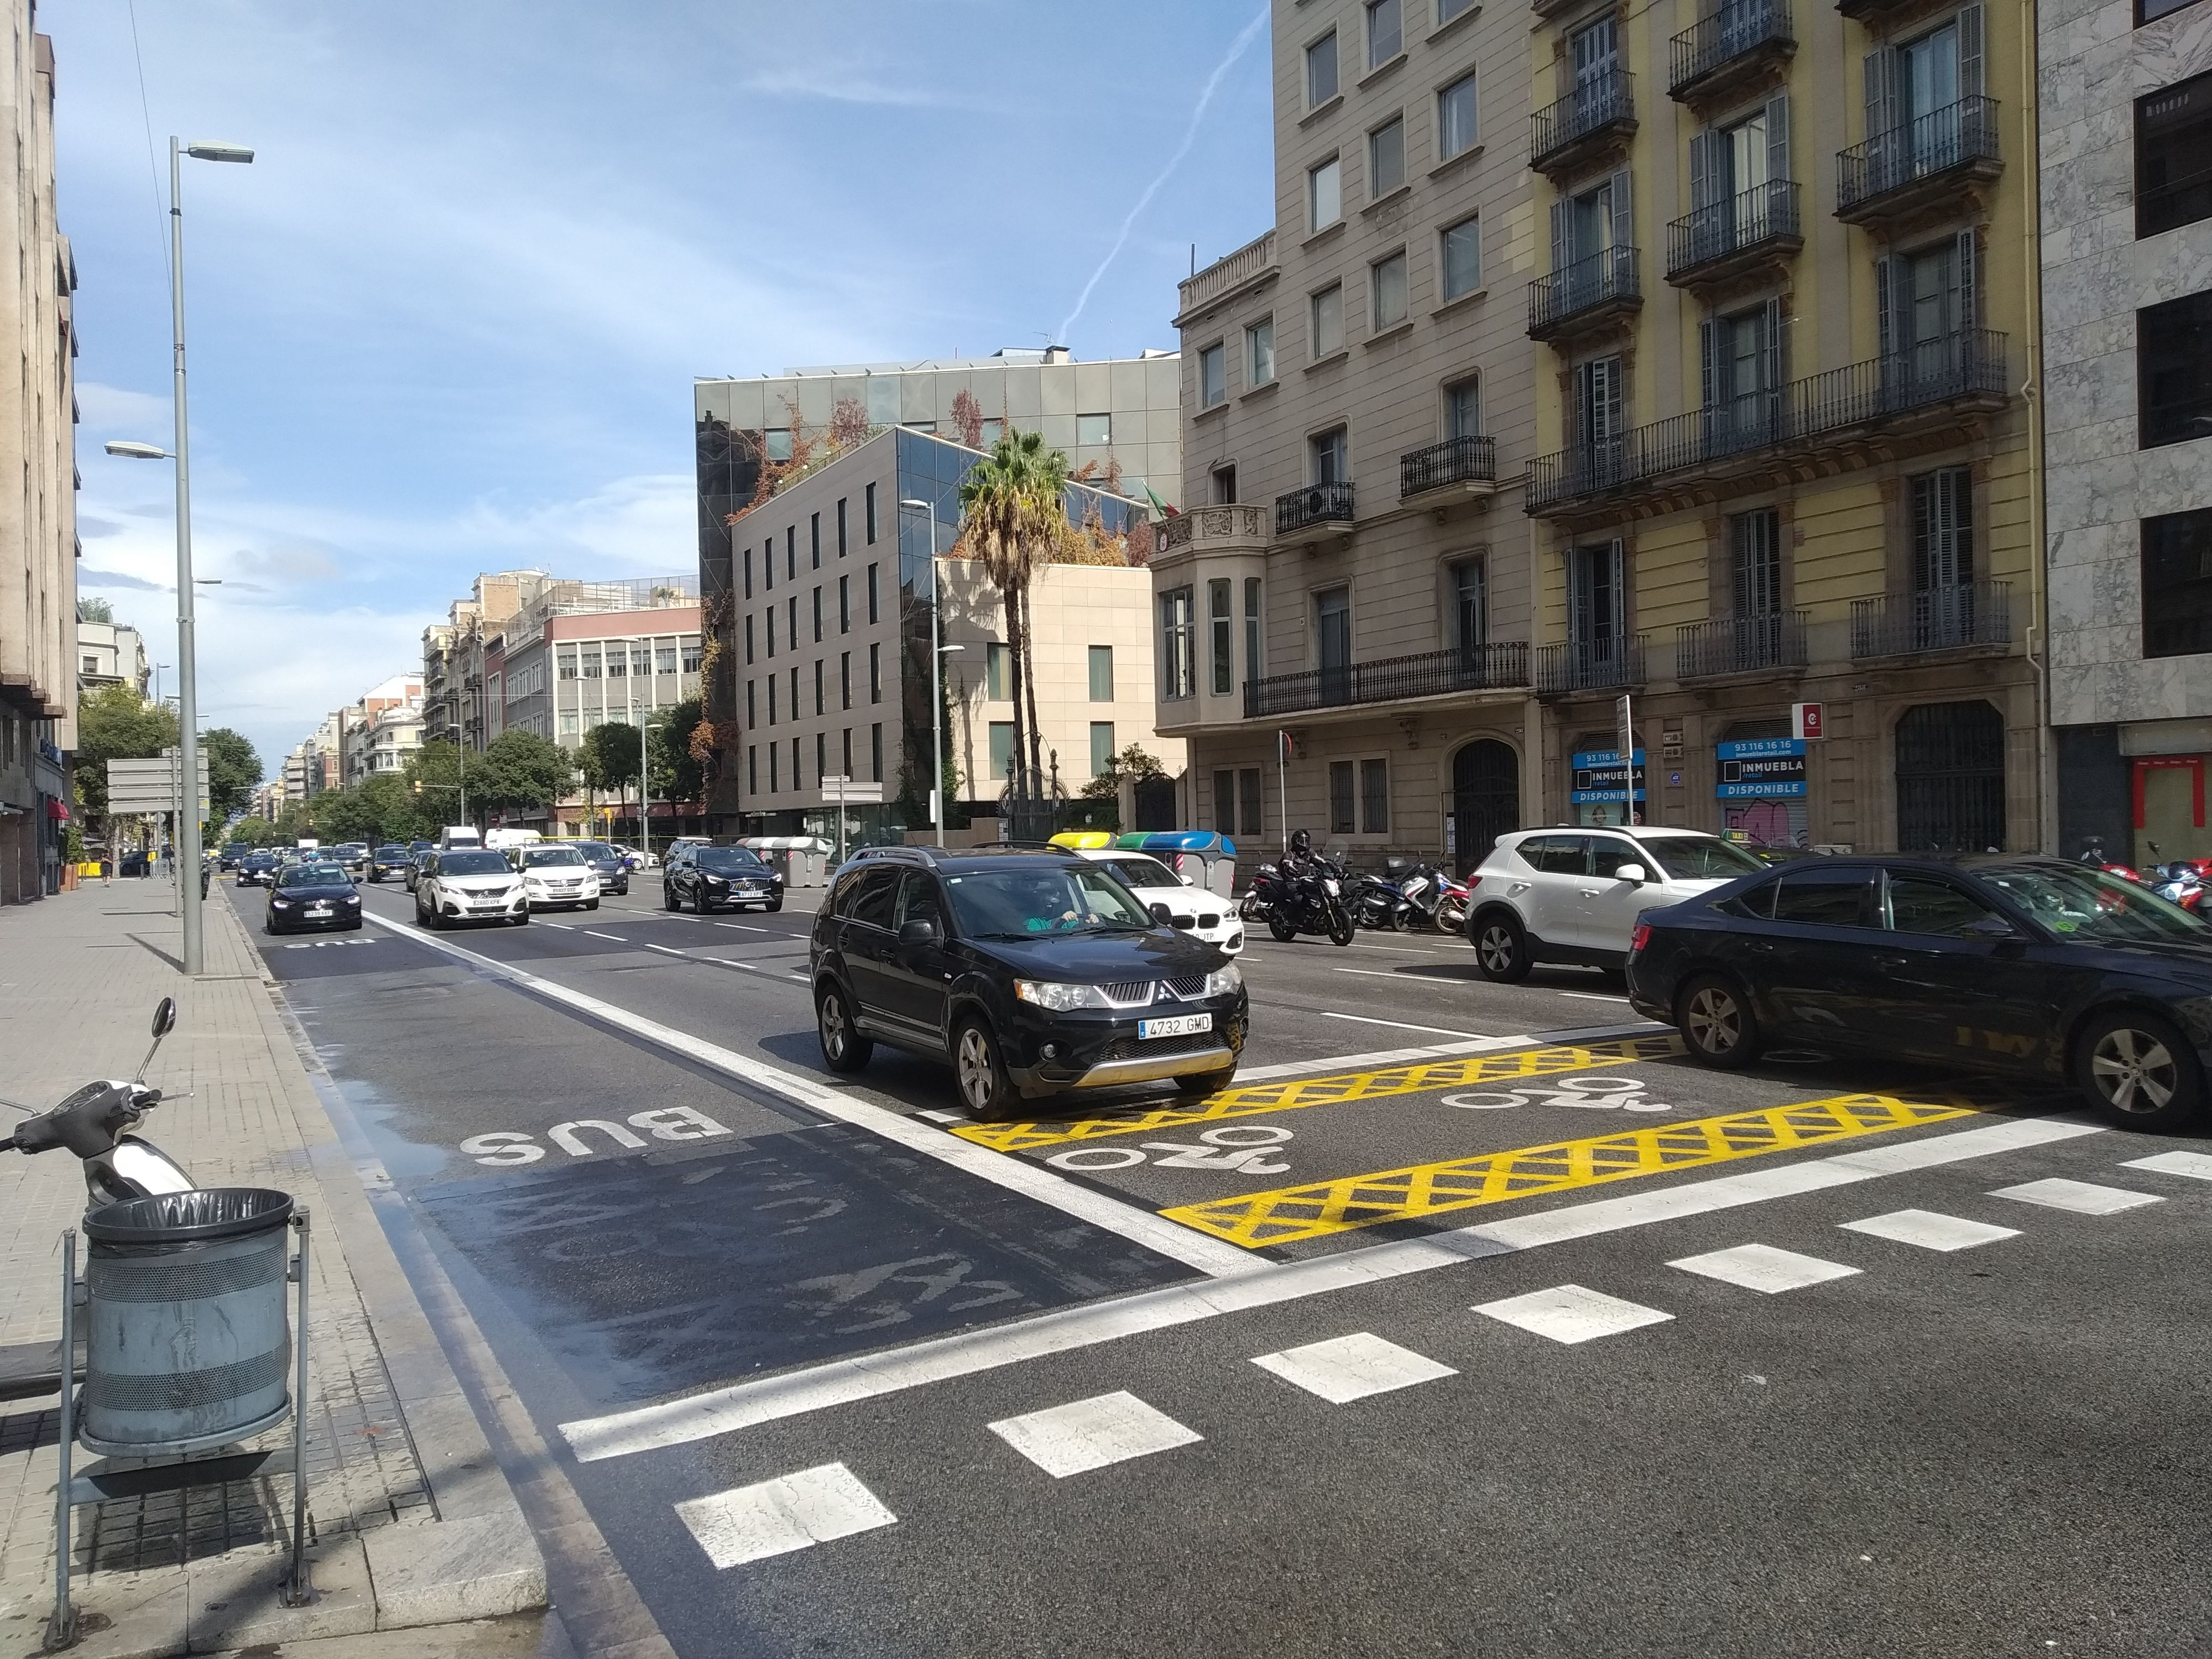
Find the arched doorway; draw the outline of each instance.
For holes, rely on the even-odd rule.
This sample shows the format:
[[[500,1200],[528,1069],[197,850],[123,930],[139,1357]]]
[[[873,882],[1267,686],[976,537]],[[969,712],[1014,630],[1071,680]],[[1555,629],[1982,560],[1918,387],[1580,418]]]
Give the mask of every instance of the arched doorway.
[[[1899,850],[1910,853],[2002,850],[2005,840],[2005,727],[2002,712],[1984,700],[1915,706],[1906,710],[1894,729]]]
[[[1452,761],[1453,864],[1456,873],[1464,878],[1487,856],[1498,836],[1521,827],[1518,756],[1510,745],[1494,739],[1481,738],[1465,744],[1455,755]]]

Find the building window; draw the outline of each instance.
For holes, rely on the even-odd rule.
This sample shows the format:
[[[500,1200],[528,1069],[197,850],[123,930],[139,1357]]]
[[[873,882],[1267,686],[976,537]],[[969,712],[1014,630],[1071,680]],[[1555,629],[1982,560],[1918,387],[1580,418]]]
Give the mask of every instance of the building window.
[[[1236,812],[1235,775],[1233,770],[1219,769],[1212,772],[1212,797],[1215,819],[1214,829],[1221,835],[1232,837],[1237,833]]]
[[[746,724],[749,729],[758,727],[757,692],[757,680],[748,679],[746,688]]]
[[[2136,20],[2137,26],[2148,23],[2179,10],[2191,3],[2192,0],[2136,0]]]
[[[848,551],[848,498],[839,498],[836,503],[836,551],[839,557],[844,557]]]
[[[1232,585],[1229,578],[1212,579],[1207,582],[1207,607],[1210,659],[1211,690],[1213,695],[1226,696],[1234,689],[1233,650]]]
[[[1447,228],[1441,234],[1441,277],[1443,298],[1448,301],[1474,292],[1480,285],[1480,216],[1471,216]]]
[[[841,653],[840,683],[841,690],[841,708],[849,710],[853,705],[852,673],[852,653],[848,651]]]
[[[626,678],[628,653],[626,647],[619,644],[612,644],[605,647],[604,672],[606,678]]]
[[[1006,643],[990,641],[985,645],[985,690],[987,701],[1006,701],[1009,699],[1010,665],[1010,647]]]
[[[572,709],[565,709],[559,712],[559,734],[564,738],[574,738],[580,734],[580,715],[578,711]]]
[[[1231,463],[1212,468],[1210,476],[1212,501],[1216,504],[1234,504],[1237,499],[1237,468]]]
[[[1616,540],[1571,548],[1568,555],[1569,637],[1579,661],[1588,666],[1609,666],[1618,662],[1626,632],[1626,558],[1622,542]]]
[[[569,647],[562,647],[556,652],[556,667],[559,680],[572,681],[578,678],[578,667],[575,649]],[[750,631],[748,650],[750,660]]]
[[[763,433],[765,459],[771,463],[789,462],[793,453],[792,434],[788,428],[769,428]]]
[[[655,667],[656,672],[662,675],[672,675],[677,672],[678,661],[676,647],[672,644],[657,644],[654,650]]]
[[[804,777],[801,762],[801,738],[795,735],[791,740],[792,753],[793,789],[796,791],[804,788]]]
[[[1451,645],[1470,659],[1480,653],[1486,640],[1486,583],[1484,560],[1478,557],[1460,560],[1449,567],[1453,611],[1450,617]]]
[[[822,538],[821,514],[817,511],[810,514],[810,539],[811,568],[819,568],[822,556]]]
[[[631,646],[631,673],[634,678],[645,678],[650,677],[653,650],[647,643],[641,641]],[[538,676],[533,672],[533,680]],[[533,684],[532,690],[538,688]]]
[[[1316,593],[1314,599],[1316,653],[1321,676],[1321,694],[1323,702],[1348,702],[1352,658],[1349,588],[1339,586]]]
[[[1437,95],[1437,125],[1439,160],[1449,160],[1470,149],[1477,140],[1476,76],[1472,71],[1441,90]]]
[[[2212,289],[2138,311],[2137,356],[2140,396],[2140,442],[2142,448],[2212,437]]]
[[[1443,409],[1445,435],[1448,439],[1474,438],[1481,434],[1479,378],[1471,377],[1447,385],[1443,389]]]
[[[987,451],[994,449],[1004,436],[1005,422],[1002,417],[985,417],[980,422],[979,438],[982,447]]]
[[[1011,776],[1015,732],[1014,723],[1010,721],[993,721],[988,723],[988,776],[994,780],[1004,780]]]
[[[841,750],[842,756],[841,772],[848,778],[853,775],[854,765],[853,728],[846,727],[842,730]]]
[[[1389,830],[1389,798],[1388,763],[1386,759],[1377,758],[1360,761],[1360,830],[1364,834],[1385,834]]]
[[[1369,0],[1366,9],[1369,69],[1373,70],[1399,56],[1402,49],[1401,0]]]
[[[1263,665],[1261,642],[1261,581],[1260,578],[1246,578],[1243,586],[1243,613],[1245,640],[1245,671],[1248,680],[1257,679],[1261,676]]]
[[[1915,643],[1925,648],[1970,642],[1974,638],[1975,571],[1971,473],[1964,467],[1942,470],[1910,479],[1912,540],[1912,621]]]
[[[849,575],[841,575],[838,580],[838,600],[839,631],[841,635],[851,631],[851,611],[849,582]]]
[[[877,484],[872,482],[866,484],[864,489],[864,528],[865,540],[867,544],[874,544],[878,538]]]
[[[1407,259],[1402,249],[1371,265],[1371,331],[1377,331],[1394,327],[1406,320],[1407,314]]]
[[[1209,409],[1225,402],[1225,349],[1219,342],[1201,349],[1198,357],[1200,400],[1201,407]]]
[[[695,638],[684,640],[681,646],[682,672],[687,674],[695,674],[700,672],[703,658],[703,652],[701,641]]]
[[[795,580],[796,568],[796,524],[786,527],[786,566],[787,580]]]
[[[815,713],[818,716],[826,713],[825,682],[825,659],[817,659],[813,664],[814,700]]]
[[[817,732],[815,736],[815,751],[816,774],[818,784],[827,774],[827,732]]]
[[[2198,76],[2135,100],[2135,235],[2144,238],[2212,217],[2212,76]]]
[[[1312,359],[1318,362],[1343,349],[1344,344],[1341,284],[1334,284],[1310,296],[1310,334]]]
[[[1113,770],[1115,753],[1115,725],[1110,722],[1091,722],[1090,726],[1091,775],[1094,777],[1103,775]]]
[[[867,619],[871,624],[879,622],[878,583],[878,565],[872,562],[866,568],[866,592]]]
[[[824,628],[823,589],[817,584],[812,590],[812,634],[813,642],[820,643],[823,637]]]
[[[1112,444],[1111,416],[1108,411],[1087,414],[1079,413],[1076,418],[1076,442],[1079,447],[1107,446]]]
[[[1782,611],[1782,572],[1778,514],[1770,507],[1730,517],[1731,588],[1735,616],[1743,619],[1772,617]]]
[[[884,767],[883,757],[883,726],[879,721],[871,726],[871,780],[880,782],[883,778]]]
[[[1474,3],[1474,0],[1436,0],[1436,21],[1439,27],[1465,13]]]
[[[771,605],[765,610],[764,616],[766,639],[766,656],[771,659],[776,655],[776,611]]]
[[[1337,427],[1315,435],[1309,440],[1312,480],[1316,485],[1333,485],[1349,482],[1347,431],[1344,427]]]
[[[596,680],[601,678],[601,649],[598,644],[580,647],[580,677],[586,680]]]
[[[1333,29],[1304,49],[1308,108],[1316,108],[1337,95],[1339,89],[1336,33]]]
[[[1369,193],[1370,199],[1379,199],[1405,184],[1404,121],[1401,116],[1372,131],[1369,137]]]
[[[1088,685],[1089,700],[1094,702],[1111,702],[1115,701],[1113,647],[1093,645],[1087,647]]]
[[[764,591],[772,591],[774,586],[774,539],[771,535],[764,543],[762,553],[763,567],[763,586]]]
[[[1161,594],[1158,599],[1161,636],[1160,670],[1162,699],[1169,701],[1185,699],[1194,694],[1193,588],[1186,586]]]
[[[743,575],[743,597],[749,601],[753,596],[753,551],[748,545],[744,550],[742,562]]]
[[[880,644],[872,643],[869,647],[869,700],[871,703],[879,702],[883,696],[880,653]]]
[[[1335,836],[1356,833],[1356,769],[1352,761],[1330,762],[1328,771],[1328,807],[1330,832]]]
[[[1273,382],[1276,373],[1272,316],[1249,326],[1246,331],[1248,354],[1248,387],[1256,387]]]
[[[1341,218],[1341,191],[1340,162],[1336,157],[1332,157],[1309,170],[1309,230],[1316,233],[1339,222]]]
[[[769,767],[769,793],[780,793],[780,744],[772,741],[768,746]]]
[[[779,677],[773,673],[766,678],[767,689],[768,716],[767,725],[772,726],[778,723],[779,692]]]
[[[747,750],[747,790],[749,794],[757,794],[759,791],[758,763],[758,750],[757,744],[749,744]]]

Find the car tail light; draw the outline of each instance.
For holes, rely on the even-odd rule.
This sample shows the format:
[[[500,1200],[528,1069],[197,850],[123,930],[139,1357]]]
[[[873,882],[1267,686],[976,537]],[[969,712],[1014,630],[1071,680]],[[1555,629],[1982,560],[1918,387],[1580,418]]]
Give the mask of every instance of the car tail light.
[[[1638,954],[1647,943],[1650,933],[1649,924],[1639,922],[1632,929],[1629,953],[1632,957]]]

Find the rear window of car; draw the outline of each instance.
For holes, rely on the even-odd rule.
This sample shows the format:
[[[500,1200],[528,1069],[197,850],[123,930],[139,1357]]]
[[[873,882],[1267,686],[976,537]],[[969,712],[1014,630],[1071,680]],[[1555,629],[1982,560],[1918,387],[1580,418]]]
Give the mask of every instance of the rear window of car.
[[[1578,836],[1554,836],[1533,838],[1521,842],[1516,851],[1531,868],[1542,872],[1577,876],[1589,874],[1589,837]]]
[[[445,853],[439,860],[438,874],[451,876],[507,873],[509,867],[504,855],[495,851],[479,849],[459,849]]]
[[[602,860],[616,859],[619,856],[611,846],[597,842],[579,842],[574,844],[579,854],[587,860]]]
[[[1772,921],[1834,927],[1869,927],[1878,926],[1872,901],[1874,872],[1863,869],[1829,869],[1802,866],[1788,869],[1771,884]]]

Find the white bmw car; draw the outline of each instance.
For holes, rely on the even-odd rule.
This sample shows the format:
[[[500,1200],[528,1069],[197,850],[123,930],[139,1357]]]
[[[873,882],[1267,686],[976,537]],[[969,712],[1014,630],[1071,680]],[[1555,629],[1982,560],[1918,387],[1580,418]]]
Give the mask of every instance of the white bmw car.
[[[1169,925],[1215,945],[1231,957],[1241,953],[1245,945],[1244,926],[1234,903],[1207,889],[1194,885],[1147,854],[1109,848],[1084,849],[1079,855],[1109,866],[1156,917],[1164,909]]]

